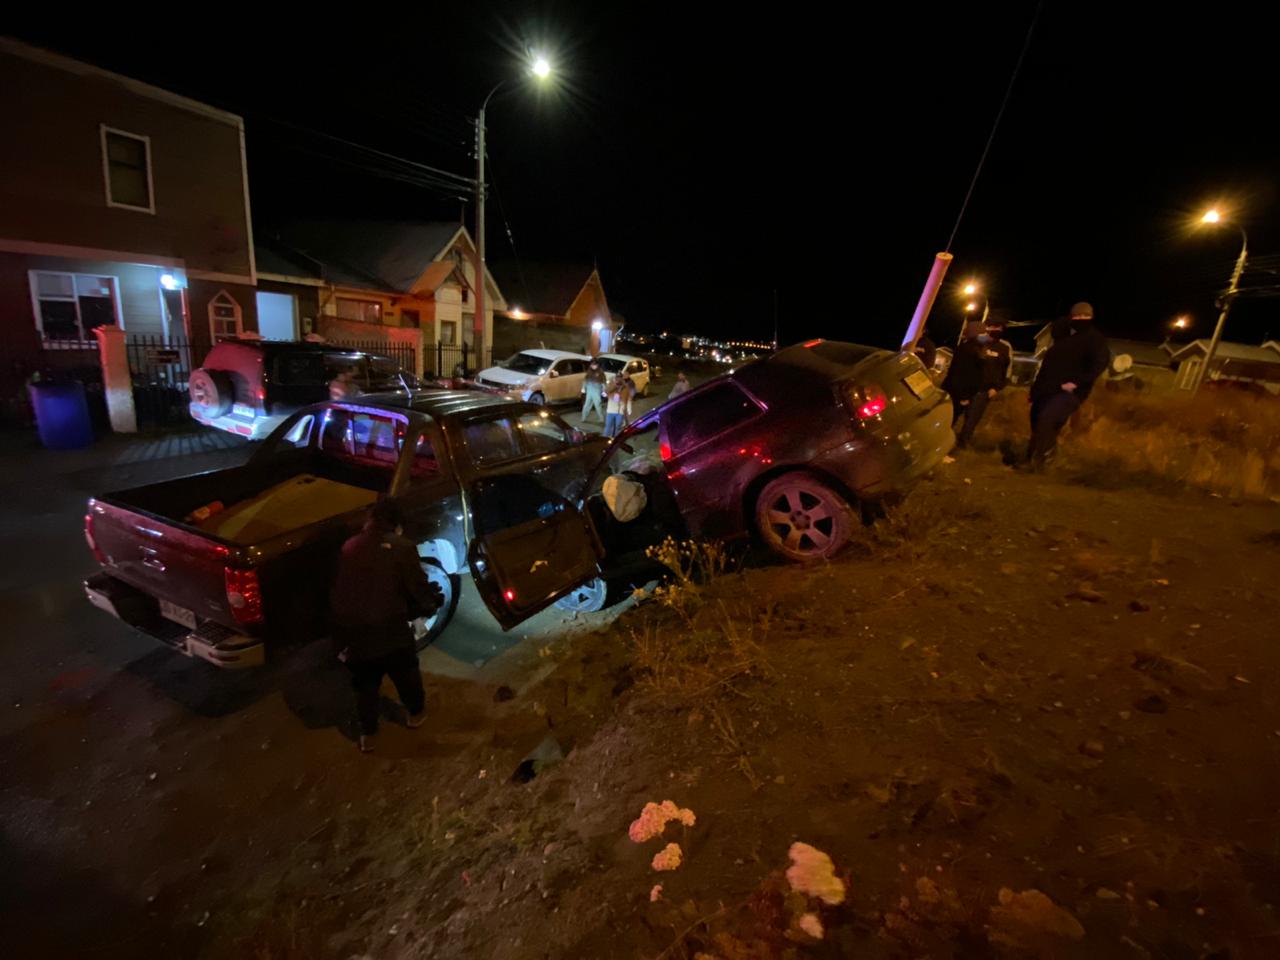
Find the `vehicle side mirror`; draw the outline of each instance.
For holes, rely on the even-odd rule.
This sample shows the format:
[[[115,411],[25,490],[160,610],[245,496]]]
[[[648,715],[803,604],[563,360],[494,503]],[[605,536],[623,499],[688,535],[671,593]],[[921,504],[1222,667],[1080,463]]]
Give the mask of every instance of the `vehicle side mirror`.
[[[559,371],[553,369],[549,371],[548,376],[551,378],[555,378],[559,376]]]
[[[570,433],[570,439],[573,444],[580,445],[585,442],[585,435],[581,430],[573,429]]]

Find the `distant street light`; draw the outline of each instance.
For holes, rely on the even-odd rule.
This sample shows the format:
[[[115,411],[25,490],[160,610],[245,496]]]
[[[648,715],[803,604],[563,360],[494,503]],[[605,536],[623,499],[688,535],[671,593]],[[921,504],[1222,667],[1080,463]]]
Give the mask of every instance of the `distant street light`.
[[[980,288],[976,281],[970,281],[963,286],[962,293],[967,297],[973,297],[980,293]],[[971,300],[964,305],[965,319],[966,323],[977,310],[978,306],[976,300]],[[981,321],[985,325],[989,314],[989,300],[986,295],[982,293],[983,307]],[[962,343],[964,336],[964,323],[962,323],[961,330],[957,340],[957,344]]]
[[[1185,315],[1180,315],[1172,321],[1171,325],[1174,329],[1181,330],[1187,330],[1190,326],[1190,318]]]
[[[976,311],[977,307],[977,303],[971,302],[965,306],[965,311],[969,313]]]
[[[975,283],[969,282],[963,289],[963,293],[967,296],[972,296],[976,293],[978,289]]]
[[[485,177],[486,145],[486,113],[489,102],[498,91],[510,82],[511,78],[506,78],[495,85],[484,99],[479,110],[476,122],[477,138],[477,170],[476,187],[477,205],[476,218],[475,312],[473,330],[476,370],[484,366],[483,356],[484,320],[486,293],[486,254],[485,211],[487,188]],[[548,60],[542,55],[532,55],[529,68],[531,74],[543,82],[551,75],[552,69]]]
[[[1223,329],[1232,304],[1239,290],[1239,281],[1246,264],[1248,253],[1247,249],[1248,241],[1247,234],[1244,228],[1239,222],[1229,219],[1225,221],[1235,224],[1241,235],[1242,245],[1231,275],[1228,287],[1221,299],[1221,308],[1203,364],[1197,372],[1192,389],[1193,393],[1197,391],[1205,380],[1219,345]],[[1216,225],[1224,221],[1224,215],[1216,208],[1211,208],[1204,213],[1200,219],[1203,224]]]

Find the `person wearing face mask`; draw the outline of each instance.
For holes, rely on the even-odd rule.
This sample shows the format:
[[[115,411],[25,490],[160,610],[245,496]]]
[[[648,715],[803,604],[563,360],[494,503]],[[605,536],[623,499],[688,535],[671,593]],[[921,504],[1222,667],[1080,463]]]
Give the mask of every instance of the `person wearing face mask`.
[[[1023,466],[1040,470],[1056,449],[1058,434],[1087,398],[1094,384],[1110,362],[1110,352],[1105,338],[1094,326],[1092,305],[1080,301],[1071,308],[1067,324],[1055,323],[1052,328],[1054,343],[1045,353],[1030,392],[1031,439]]]
[[[968,444],[984,412],[989,399],[987,391],[987,351],[986,336],[981,320],[970,320],[965,323],[961,342],[957,347],[941,387],[952,397],[954,414],[953,429],[956,433],[956,449],[964,449]]]

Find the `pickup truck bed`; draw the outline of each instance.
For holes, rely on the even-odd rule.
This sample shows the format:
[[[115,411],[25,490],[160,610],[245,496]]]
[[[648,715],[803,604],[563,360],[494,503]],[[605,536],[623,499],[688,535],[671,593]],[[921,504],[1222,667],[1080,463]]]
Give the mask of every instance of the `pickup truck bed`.
[[[91,602],[170,645],[223,666],[252,666],[262,663],[262,636],[268,633],[305,636],[324,616],[315,603],[315,591],[296,590],[296,583],[328,584],[339,544],[362,524],[366,509],[387,484],[387,473],[300,454],[295,461],[266,468],[252,465],[127,490],[91,501],[85,531],[104,570],[86,584]],[[224,506],[197,520],[194,512],[219,503]],[[275,562],[287,554],[288,565]]]

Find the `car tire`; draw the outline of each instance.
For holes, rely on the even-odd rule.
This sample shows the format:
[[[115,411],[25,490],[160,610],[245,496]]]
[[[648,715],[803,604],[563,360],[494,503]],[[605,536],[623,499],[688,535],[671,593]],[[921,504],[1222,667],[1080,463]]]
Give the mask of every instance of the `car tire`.
[[[461,577],[456,574],[448,574],[438,560],[428,557],[419,559],[422,568],[432,582],[439,586],[444,596],[444,602],[438,611],[430,617],[422,617],[409,622],[413,633],[416,650],[422,651],[439,637],[449,624],[457,609],[461,588]]]
[[[855,513],[844,496],[813,474],[802,471],[793,471],[774,478],[761,490],[754,507],[757,531],[766,545],[778,555],[792,562],[808,562],[830,558],[846,545],[854,529]]]
[[[591,613],[598,612],[616,604],[622,600],[624,592],[618,584],[612,583],[599,576],[592,580],[580,585],[573,591],[555,602],[556,608],[564,611],[578,613]]]
[[[542,392],[534,392],[529,398],[529,402],[538,406],[543,406],[546,402],[546,398]]]
[[[188,385],[188,394],[192,402],[201,408],[206,417],[215,418],[223,416],[230,412],[234,401],[234,387],[228,374],[222,371],[199,368],[190,373]]]

